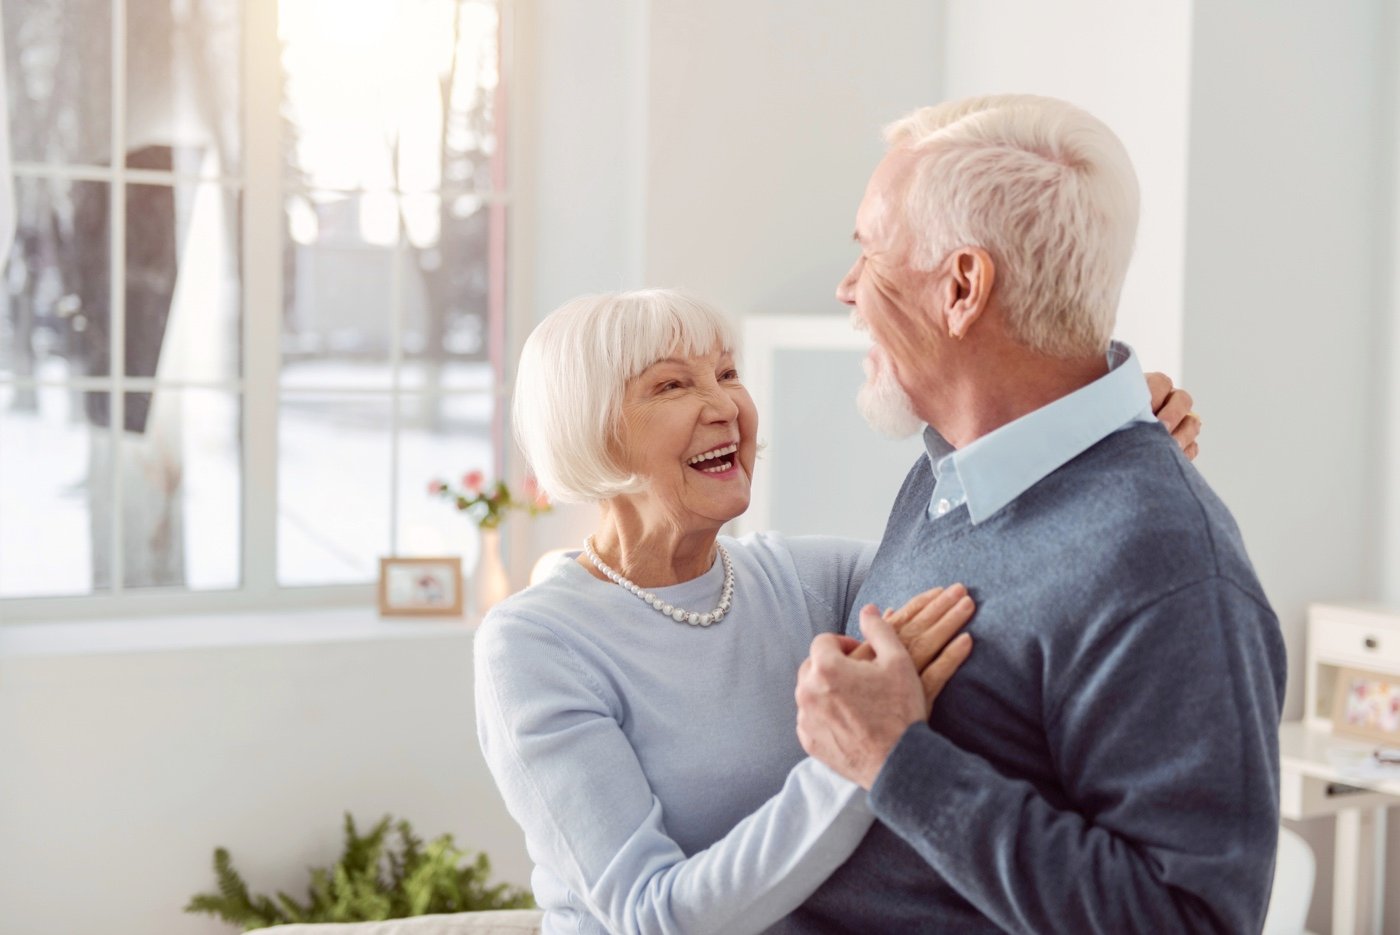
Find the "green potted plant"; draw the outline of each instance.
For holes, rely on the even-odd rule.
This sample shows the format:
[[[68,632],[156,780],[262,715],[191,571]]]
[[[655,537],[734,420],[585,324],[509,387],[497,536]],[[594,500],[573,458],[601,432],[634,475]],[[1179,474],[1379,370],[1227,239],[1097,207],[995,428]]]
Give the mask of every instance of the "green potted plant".
[[[213,859],[219,892],[196,894],[185,907],[185,912],[210,914],[247,930],[291,923],[347,922],[373,921],[422,915],[534,907],[533,899],[527,891],[504,884],[489,885],[489,859],[481,852],[474,859],[456,846],[450,833],[426,843],[414,835],[409,822],[386,815],[364,835],[359,834],[351,814],[345,813],[344,848],[339,860],[330,867],[311,869],[311,879],[305,904],[279,890],[274,898],[251,894],[226,848],[216,848]]]

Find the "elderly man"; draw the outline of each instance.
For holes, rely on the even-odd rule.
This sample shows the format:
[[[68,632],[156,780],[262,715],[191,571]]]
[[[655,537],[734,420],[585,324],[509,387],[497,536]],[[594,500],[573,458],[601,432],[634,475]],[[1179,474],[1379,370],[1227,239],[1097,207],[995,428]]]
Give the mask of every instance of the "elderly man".
[[[1018,96],[975,99],[919,110],[888,129],[890,149],[870,180],[856,219],[860,256],[837,292],[874,339],[861,408],[877,428],[908,435],[924,424],[928,453],[908,474],[856,606],[873,658],[847,637],[819,637],[799,678],[799,737],[807,751],[868,789],[879,822],[852,858],[788,923],[792,930],[822,932],[1258,932],[1267,906],[1278,827],[1278,725],[1286,670],[1281,633],[1228,512],[1153,418],[1137,360],[1110,338],[1137,222],[1137,183],[1126,151],[1107,127],[1079,108],[1051,99]],[[977,599],[971,656],[928,715],[914,668],[878,607],[897,607],[932,580],[964,583]]]

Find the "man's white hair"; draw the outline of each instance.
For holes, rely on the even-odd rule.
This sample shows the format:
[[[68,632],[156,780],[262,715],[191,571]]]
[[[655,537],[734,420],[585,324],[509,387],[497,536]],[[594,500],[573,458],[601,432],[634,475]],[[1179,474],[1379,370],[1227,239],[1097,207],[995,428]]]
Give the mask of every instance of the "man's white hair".
[[[893,147],[908,147],[918,159],[902,197],[903,219],[914,239],[916,267],[931,270],[960,246],[987,249],[996,266],[994,287],[1015,337],[1038,352],[1057,357],[1082,356],[1105,350],[1113,330],[1120,293],[1132,251],[1138,218],[1139,186],[1130,159],[1120,140],[1105,124],[1078,107],[1055,99],[1024,94],[969,98],[917,110],[886,127],[885,140]]]
[[[735,330],[727,316],[703,301],[674,290],[651,290],[583,296],[569,301],[546,317],[526,340],[519,363],[513,405],[515,437],[542,487],[553,499],[563,502],[598,501],[643,489],[646,481],[617,464],[614,455],[627,383],[656,361],[676,353],[687,356],[737,350]]]

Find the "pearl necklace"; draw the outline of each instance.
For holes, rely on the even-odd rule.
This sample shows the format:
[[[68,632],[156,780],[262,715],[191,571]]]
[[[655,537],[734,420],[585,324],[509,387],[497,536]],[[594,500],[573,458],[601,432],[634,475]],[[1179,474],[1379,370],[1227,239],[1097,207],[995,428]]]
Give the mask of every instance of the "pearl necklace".
[[[678,622],[684,622],[693,626],[708,627],[722,620],[730,608],[732,600],[734,578],[731,560],[727,550],[717,543],[718,552],[724,567],[724,583],[720,602],[712,612],[700,614],[688,611],[665,602],[651,592],[640,587],[603,562],[594,550],[591,536],[584,541],[584,552],[594,566],[608,578],[630,592],[658,612]]]

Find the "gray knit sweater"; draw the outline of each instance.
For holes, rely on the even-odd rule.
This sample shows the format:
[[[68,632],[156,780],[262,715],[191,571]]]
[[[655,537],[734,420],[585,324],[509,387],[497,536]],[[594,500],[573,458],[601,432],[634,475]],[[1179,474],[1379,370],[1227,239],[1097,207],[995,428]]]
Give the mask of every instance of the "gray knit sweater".
[[[785,924],[790,931],[879,933],[958,932],[1093,933],[1258,932],[1270,889],[1279,818],[1277,729],[1286,678],[1283,639],[1230,515],[1158,424],[1140,424],[1109,436],[978,525],[970,523],[965,506],[933,521],[925,514],[934,479],[923,457],[906,480],[847,629],[854,630],[860,605],[900,606],[910,595],[935,584],[964,581],[977,599],[973,654],[940,697],[929,724],[911,727],[890,756],[871,794],[879,822],[851,859]]]

